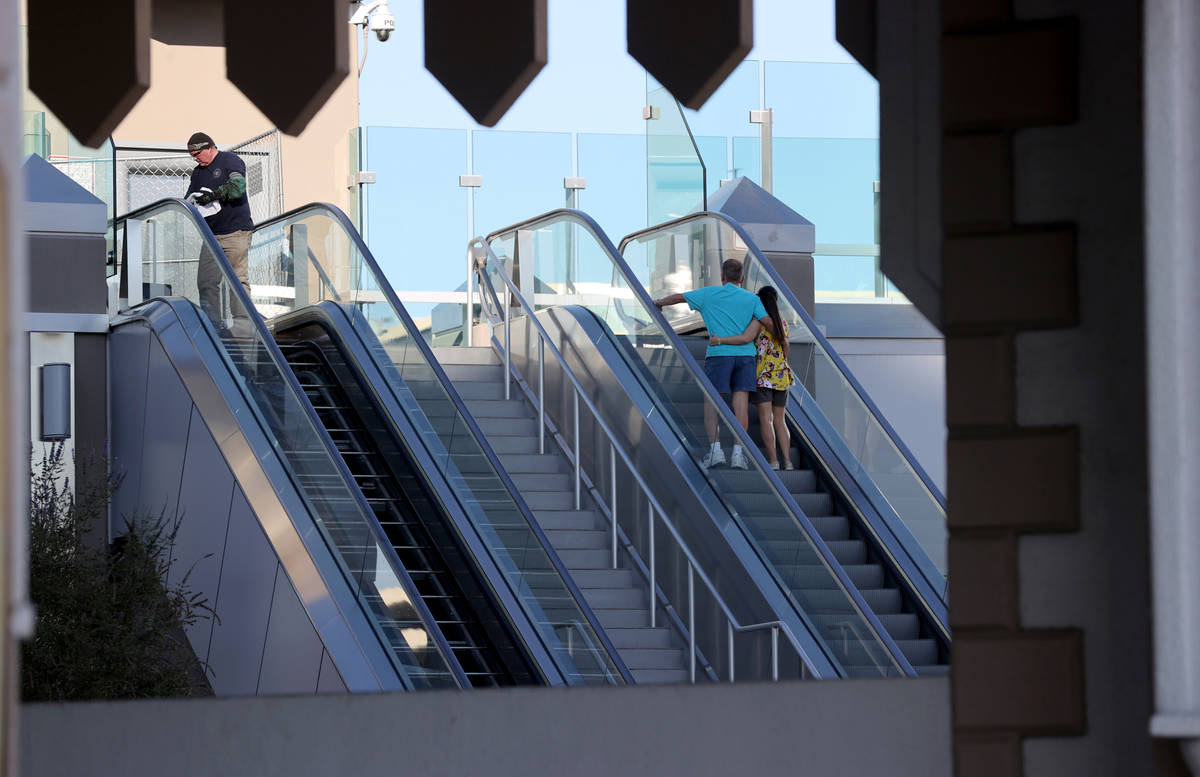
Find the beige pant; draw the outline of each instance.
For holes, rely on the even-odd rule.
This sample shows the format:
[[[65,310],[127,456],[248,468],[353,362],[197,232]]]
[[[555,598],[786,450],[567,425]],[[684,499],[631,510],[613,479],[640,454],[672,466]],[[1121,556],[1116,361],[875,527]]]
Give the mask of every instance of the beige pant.
[[[219,323],[223,318],[221,310],[221,283],[224,278],[222,271],[217,262],[204,251],[200,257],[197,269],[197,284],[200,304],[202,309],[214,323]],[[248,257],[251,240],[251,233],[248,229],[216,236],[217,241],[228,259],[248,295],[250,290],[248,279]],[[241,309],[241,305],[234,303],[232,317],[239,318],[246,317],[249,313]]]

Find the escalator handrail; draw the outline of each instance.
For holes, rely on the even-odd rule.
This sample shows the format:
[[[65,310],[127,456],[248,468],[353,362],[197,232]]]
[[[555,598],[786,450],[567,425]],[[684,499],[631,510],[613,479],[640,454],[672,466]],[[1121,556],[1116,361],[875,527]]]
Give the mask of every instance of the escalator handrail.
[[[248,314],[261,343],[265,348],[322,442],[339,475],[350,486],[348,490],[391,563],[409,598],[436,644],[440,654],[461,688],[470,688],[470,682],[410,576],[401,563],[360,489],[353,485],[353,477],[311,404],[307,401],[298,380],[286,361],[216,238],[194,204],[179,198],[165,198],[112,219],[109,226],[115,230],[117,225],[169,207],[182,208],[188,213],[210,255],[221,271],[230,294],[235,296]],[[318,515],[306,491],[288,465],[289,476],[313,517]],[[288,458],[275,434],[271,433],[266,436],[282,462],[287,462]],[[236,374],[240,374],[218,336],[219,350]],[[341,555],[323,529],[325,540],[337,557]],[[257,412],[261,412],[256,401],[250,400],[247,404]],[[271,427],[260,416],[257,421],[267,430]],[[374,623],[374,616],[364,607],[370,621]],[[122,256],[122,274],[127,259]],[[320,522],[313,520],[314,526],[320,527]],[[200,315],[203,321],[208,315]]]
[[[608,657],[626,684],[635,684],[635,679],[615,648],[586,599],[547,538],[531,510],[472,415],[419,330],[352,222],[341,209],[331,203],[315,202],[294,209],[255,226],[255,231],[289,221],[306,212],[318,213],[331,218],[341,226],[372,273],[383,294],[397,314],[411,341],[415,344],[487,459],[490,465],[544,550],[581,612],[593,628]]]
[[[786,506],[795,522],[821,557],[840,587],[899,669],[907,676],[916,676],[916,671],[864,598],[806,515],[783,485],[775,471],[771,470],[762,453],[737,420],[729,406],[723,401],[691,357],[682,341],[606,234],[588,214],[575,209],[559,208],[491,232],[486,239],[489,244],[498,237],[559,220],[576,221],[589,232],[601,247],[632,293],[659,328],[674,350],[683,356],[681,360],[708,401],[733,433],[739,436],[745,450],[752,456],[776,497]],[[747,532],[741,520],[737,518],[734,523]],[[788,599],[795,598],[788,592]]]
[[[745,244],[748,250],[768,275],[776,289],[797,312],[822,349],[830,358],[906,460],[945,513],[946,507],[945,497],[897,433],[843,360],[838,352],[829,342],[807,311],[795,298],[790,289],[741,225],[726,215],[718,212],[701,211],[631,233],[622,238],[618,249],[622,256],[627,245],[632,241],[696,220],[711,218],[721,221],[732,229]]]
[[[811,673],[817,674],[810,658],[787,623],[777,620],[752,624],[741,624],[698,561],[639,471],[616,437],[578,378],[537,317],[533,309],[502,269],[499,274],[509,291],[526,313],[526,317],[535,327],[544,343],[607,438],[612,448],[620,457],[694,569],[702,582],[709,590],[735,631],[745,633],[779,627]],[[494,304],[499,298],[488,274],[473,261],[475,273],[490,295]],[[487,253],[487,261],[495,262],[495,266],[502,268],[502,264],[485,239],[478,237],[469,242],[469,246],[482,245]],[[650,594],[652,606],[657,591],[651,590]],[[656,588],[655,581],[650,584]]]

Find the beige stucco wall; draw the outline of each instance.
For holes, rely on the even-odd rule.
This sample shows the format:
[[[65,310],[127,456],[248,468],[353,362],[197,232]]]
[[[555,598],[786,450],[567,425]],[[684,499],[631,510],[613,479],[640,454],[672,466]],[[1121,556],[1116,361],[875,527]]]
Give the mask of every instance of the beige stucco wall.
[[[166,144],[181,146],[194,131],[205,131],[221,148],[273,129],[271,122],[225,77],[224,48],[216,46],[173,45],[151,40],[151,87],[112,135],[117,145]],[[358,87],[353,70],[299,137],[282,137],[284,209],[291,209],[312,201],[329,201],[346,210],[349,206],[349,134],[358,121]],[[352,63],[356,61],[355,30],[347,25]],[[281,78],[287,78],[281,67]]]

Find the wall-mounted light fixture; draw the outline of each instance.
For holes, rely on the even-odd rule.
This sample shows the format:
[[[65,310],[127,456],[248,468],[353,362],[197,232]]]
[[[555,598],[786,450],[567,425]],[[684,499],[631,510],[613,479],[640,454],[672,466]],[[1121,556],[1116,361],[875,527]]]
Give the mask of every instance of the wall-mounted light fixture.
[[[67,363],[47,363],[40,368],[41,384],[41,424],[40,439],[44,441],[62,441],[71,437],[71,366]]]

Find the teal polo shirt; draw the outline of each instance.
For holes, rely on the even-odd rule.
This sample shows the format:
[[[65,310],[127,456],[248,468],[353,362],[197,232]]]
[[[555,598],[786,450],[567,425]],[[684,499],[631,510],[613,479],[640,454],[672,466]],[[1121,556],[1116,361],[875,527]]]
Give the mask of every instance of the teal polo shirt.
[[[742,334],[751,321],[768,317],[766,311],[757,295],[733,283],[727,283],[721,286],[710,286],[684,292],[683,296],[689,307],[701,313],[710,336],[728,337]],[[754,342],[738,345],[707,346],[706,358],[717,356],[756,356]]]

